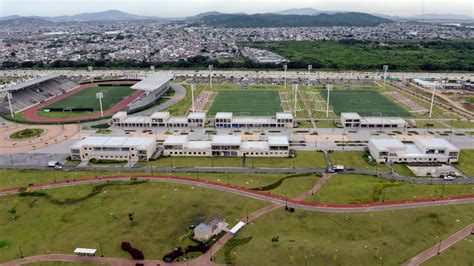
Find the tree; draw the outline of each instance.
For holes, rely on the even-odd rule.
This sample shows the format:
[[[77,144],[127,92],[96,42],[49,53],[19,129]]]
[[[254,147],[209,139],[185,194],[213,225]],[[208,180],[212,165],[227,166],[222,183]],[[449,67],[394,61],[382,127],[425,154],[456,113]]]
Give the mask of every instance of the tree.
[[[128,214],[128,218],[130,221],[131,222],[135,221],[134,220],[134,214],[135,213],[131,212],[129,213]]]
[[[9,208],[8,213],[11,214],[12,218],[12,219],[16,219],[17,217],[17,211],[16,207],[14,207],[10,209]]]

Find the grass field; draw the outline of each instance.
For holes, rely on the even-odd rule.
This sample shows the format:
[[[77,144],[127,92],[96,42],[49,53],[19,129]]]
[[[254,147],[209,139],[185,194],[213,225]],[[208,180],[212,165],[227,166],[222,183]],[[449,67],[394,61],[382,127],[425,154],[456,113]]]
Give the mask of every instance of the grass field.
[[[135,247],[143,251],[146,257],[159,259],[176,247],[190,245],[191,241],[186,238],[180,241],[180,237],[187,233],[189,226],[196,225],[209,216],[217,213],[224,216],[231,227],[248,212],[254,211],[266,205],[265,202],[198,187],[161,183],[144,183],[140,184],[112,183],[107,186],[85,186],[54,189],[45,191],[50,198],[40,197],[21,197],[17,195],[2,197],[0,207],[0,241],[7,244],[0,253],[0,263],[6,261],[18,258],[18,247],[20,243],[24,256],[52,253],[72,254],[75,247],[99,248],[100,242],[105,256],[130,258],[128,254],[120,249],[120,242],[128,241]],[[8,210],[15,206],[18,218],[13,219]],[[129,222],[128,216],[130,212],[134,212],[134,223]]]
[[[208,113],[210,116],[214,116],[218,112],[232,112],[236,116],[274,116],[276,112],[281,112],[282,108],[280,102],[278,91],[274,90],[223,90],[219,91]]]
[[[96,97],[96,93],[103,92],[104,98],[102,99],[103,109],[106,110],[112,107],[119,102],[136,91],[129,87],[121,86],[113,86],[107,87],[94,87],[82,90],[68,97],[51,104],[43,108],[43,110],[54,108],[93,108],[93,112],[100,111],[100,106],[99,101]]]
[[[363,116],[397,116],[408,117],[412,115],[400,106],[387,98],[378,92],[366,90],[334,90],[330,92],[330,104],[335,113],[338,115],[343,112],[356,112]],[[321,94],[326,100],[327,96],[327,91],[322,89]]]
[[[465,149],[461,150],[458,163],[454,165],[457,168],[467,176],[472,177],[474,177],[474,150],[468,150]]]
[[[452,184],[444,186],[444,192],[442,185],[424,185],[396,182],[392,182],[382,178],[370,176],[354,174],[337,174],[331,178],[325,186],[314,195],[307,200],[323,203],[350,204],[377,202],[385,201],[408,200],[426,198],[435,198],[443,196],[466,195],[474,195],[474,184],[466,184],[458,185]]]
[[[364,159],[362,151],[332,151],[329,155],[332,163],[335,164],[342,165],[346,167],[352,167],[358,169],[362,169],[383,172],[390,172],[390,169],[386,165],[382,164],[370,164]]]
[[[474,265],[474,255],[472,251],[474,250],[474,235],[470,235],[441,253],[428,260],[428,261],[422,264],[424,266],[434,266],[455,265],[466,265],[470,266]],[[467,261],[458,261],[458,258],[467,258]],[[455,260],[457,262],[454,265]]]

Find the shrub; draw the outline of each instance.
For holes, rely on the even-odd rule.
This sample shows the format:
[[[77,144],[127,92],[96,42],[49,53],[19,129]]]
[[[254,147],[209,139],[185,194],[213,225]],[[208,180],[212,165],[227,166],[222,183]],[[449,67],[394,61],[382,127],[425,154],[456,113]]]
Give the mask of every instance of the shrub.
[[[184,253],[181,247],[178,247],[173,251],[167,254],[163,257],[163,260],[166,262],[172,262],[177,258],[184,255]]]
[[[129,242],[122,242],[121,245],[122,250],[126,251],[131,255],[133,259],[138,260],[144,260],[145,258],[143,253],[139,250],[135,248],[133,248]]]

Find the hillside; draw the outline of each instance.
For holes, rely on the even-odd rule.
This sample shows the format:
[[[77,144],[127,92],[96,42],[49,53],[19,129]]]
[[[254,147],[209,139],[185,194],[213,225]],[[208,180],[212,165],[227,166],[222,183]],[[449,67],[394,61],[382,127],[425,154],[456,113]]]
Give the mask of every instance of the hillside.
[[[268,14],[255,14],[251,15],[241,14],[216,14],[204,16],[199,19],[198,23],[209,26],[238,28],[249,27],[303,27],[320,26],[324,27],[333,26],[376,26],[385,23],[393,22],[391,20],[363,13],[347,12],[349,13],[325,14],[320,14],[312,16],[308,15],[290,15]]]

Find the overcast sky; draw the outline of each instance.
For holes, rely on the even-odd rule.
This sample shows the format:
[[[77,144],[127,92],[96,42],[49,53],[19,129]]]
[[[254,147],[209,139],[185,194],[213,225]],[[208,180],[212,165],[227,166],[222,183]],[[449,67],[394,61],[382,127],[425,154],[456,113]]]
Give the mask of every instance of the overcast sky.
[[[320,10],[328,11],[332,10],[353,11],[372,13],[381,13],[391,15],[399,15],[403,16],[418,15],[422,13],[423,1],[425,1],[425,13],[452,13],[473,16],[474,8],[474,0],[286,0],[165,0],[99,0],[0,0],[0,16],[17,15],[31,15],[48,16],[69,15],[86,12],[104,11],[110,9],[116,9],[135,14],[142,15],[169,17],[189,16],[208,11],[217,11],[229,13],[241,12],[252,13],[260,13],[276,11],[293,8],[311,7]]]

